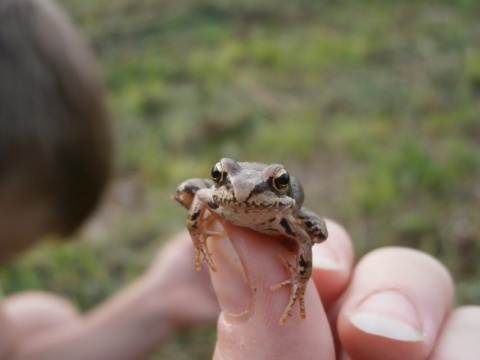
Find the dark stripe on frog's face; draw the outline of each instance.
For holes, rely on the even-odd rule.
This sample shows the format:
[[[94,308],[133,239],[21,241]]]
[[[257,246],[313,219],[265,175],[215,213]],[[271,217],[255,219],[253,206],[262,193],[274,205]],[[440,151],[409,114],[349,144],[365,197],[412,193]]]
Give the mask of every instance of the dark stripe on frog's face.
[[[269,182],[265,181],[264,181],[260,183],[255,185],[255,186],[251,191],[247,198],[246,197],[245,202],[248,202],[251,198],[252,196],[263,193],[271,189]]]

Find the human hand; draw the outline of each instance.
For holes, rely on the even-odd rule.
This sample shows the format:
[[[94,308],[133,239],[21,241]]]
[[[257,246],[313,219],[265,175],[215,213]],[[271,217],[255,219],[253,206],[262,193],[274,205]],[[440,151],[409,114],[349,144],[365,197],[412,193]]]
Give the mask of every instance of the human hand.
[[[176,327],[213,323],[217,320],[220,310],[212,285],[206,265],[202,264],[203,271],[196,271],[194,266],[195,262],[192,241],[187,231],[183,231],[171,239],[159,252],[145,275],[146,280],[153,286],[158,297],[159,306],[165,307],[161,312],[168,315],[168,321]]]
[[[462,307],[452,311],[454,288],[450,275],[443,265],[428,255],[416,250],[392,247],[375,250],[368,254],[353,268],[353,250],[351,241],[344,229],[332,221],[328,221],[329,240],[313,248],[313,273],[305,295],[307,318],[300,320],[298,305],[293,308],[292,315],[282,327],[278,323],[290,296],[289,286],[272,293],[270,286],[284,280],[288,276],[277,258],[280,253],[288,259],[293,256],[280,243],[264,235],[242,228],[225,225],[230,238],[214,239],[208,245],[219,272],[212,273],[212,280],[222,311],[218,321],[218,338],[213,359],[428,359],[475,359],[480,352],[480,307]]]

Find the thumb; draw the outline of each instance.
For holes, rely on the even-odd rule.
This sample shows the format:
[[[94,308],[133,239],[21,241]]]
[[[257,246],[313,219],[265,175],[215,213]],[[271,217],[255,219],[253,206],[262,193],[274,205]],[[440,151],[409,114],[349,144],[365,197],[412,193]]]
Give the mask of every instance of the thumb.
[[[283,326],[278,323],[285,310],[290,296],[290,286],[283,287],[276,291],[269,290],[271,286],[282,282],[290,277],[278,259],[279,253],[294,265],[294,254],[290,252],[275,238],[246,229],[224,224],[228,236],[220,238],[210,238],[208,244],[218,272],[212,272],[212,281],[222,312],[218,321],[218,335],[214,359],[265,359],[269,358],[326,359],[335,359],[334,346],[328,321],[313,282],[309,282],[305,296],[307,318],[301,321],[297,303],[292,310],[292,315]]]

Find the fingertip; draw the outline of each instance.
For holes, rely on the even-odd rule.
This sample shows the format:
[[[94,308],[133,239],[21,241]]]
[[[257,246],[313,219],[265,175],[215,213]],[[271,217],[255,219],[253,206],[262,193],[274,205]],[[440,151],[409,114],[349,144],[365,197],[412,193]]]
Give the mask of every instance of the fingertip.
[[[313,245],[313,265],[316,270],[325,271],[329,271],[341,269],[349,270],[352,266],[354,257],[353,245],[350,236],[343,226],[331,220],[326,220],[329,236],[325,242]]]
[[[280,243],[277,238],[264,235],[245,229],[226,224],[225,227],[240,263],[249,288],[246,292],[250,299],[242,317],[234,319],[226,313],[221,300],[222,312],[217,325],[218,335],[214,359],[275,358],[284,358],[288,356],[305,359],[317,359],[320,354],[334,358],[333,343],[328,322],[317,292],[312,283],[308,283],[305,295],[306,320],[300,319],[299,305],[295,302],[291,315],[284,325],[279,325],[279,320],[284,312],[289,300],[291,290],[289,286],[285,286],[273,292],[270,287],[283,281],[289,276],[278,260],[279,253],[290,261],[294,255]],[[231,279],[226,268],[230,264],[219,258],[224,256],[231,257],[231,252],[218,251],[217,245],[211,246],[212,257],[218,264],[218,272],[212,276],[216,292],[223,292],[226,287],[235,286],[235,281]]]
[[[312,256],[313,268],[312,278],[320,295],[325,308],[329,309],[332,305],[344,291],[348,284],[350,278],[354,255],[353,246],[351,239],[347,231],[339,224],[331,220],[326,220],[329,235],[328,239],[323,243],[314,245],[312,249],[313,257]]]
[[[431,352],[442,323],[452,304],[453,296],[453,286],[449,273],[439,262],[428,255],[411,249],[389,247],[373,251],[361,260],[355,270],[348,293],[341,308],[337,322],[340,340],[349,354],[360,359],[388,359],[424,358]]]
[[[428,354],[428,350],[423,342],[409,341],[401,341],[385,337],[382,337],[359,330],[349,319],[339,318],[337,330],[341,333],[340,338],[344,353],[344,357],[359,360],[382,360],[386,359],[393,360],[416,359],[425,359]]]

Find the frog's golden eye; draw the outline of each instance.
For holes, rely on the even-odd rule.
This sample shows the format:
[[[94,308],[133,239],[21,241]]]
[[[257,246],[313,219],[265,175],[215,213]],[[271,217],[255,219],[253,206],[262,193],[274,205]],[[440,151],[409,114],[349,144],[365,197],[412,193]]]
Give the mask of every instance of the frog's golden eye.
[[[211,176],[213,181],[218,184],[220,182],[223,180],[223,176],[224,174],[222,170],[222,167],[220,162],[219,162],[212,168],[211,172]]]
[[[275,176],[273,180],[273,184],[274,188],[278,191],[284,191],[288,186],[290,181],[290,177],[288,173],[285,169],[280,169],[275,175]]]

